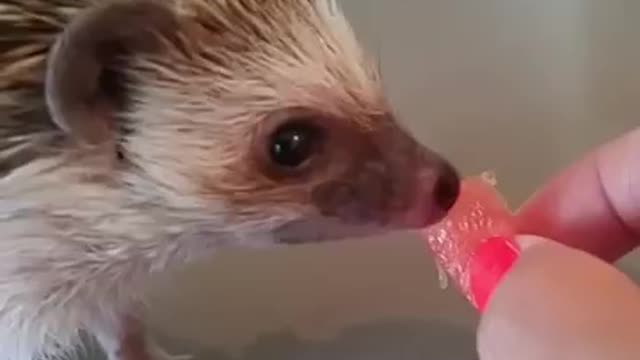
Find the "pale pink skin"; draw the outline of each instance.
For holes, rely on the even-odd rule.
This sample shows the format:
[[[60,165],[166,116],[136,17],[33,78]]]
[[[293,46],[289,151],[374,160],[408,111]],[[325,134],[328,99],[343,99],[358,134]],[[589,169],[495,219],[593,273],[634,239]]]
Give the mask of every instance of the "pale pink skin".
[[[454,281],[462,293],[473,305],[477,304],[470,290],[469,271],[469,266],[472,256],[479,244],[489,238],[498,236],[510,239],[515,236],[514,217],[503,198],[491,183],[481,176],[467,179],[462,183],[460,197],[445,219],[423,231],[426,240],[438,264]]]

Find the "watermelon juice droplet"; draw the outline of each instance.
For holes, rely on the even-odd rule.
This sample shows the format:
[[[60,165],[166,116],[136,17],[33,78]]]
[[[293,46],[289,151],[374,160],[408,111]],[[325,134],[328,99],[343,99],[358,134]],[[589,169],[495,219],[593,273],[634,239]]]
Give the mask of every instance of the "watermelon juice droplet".
[[[438,267],[448,275],[472,304],[476,303],[471,293],[468,273],[470,260],[477,247],[485,240],[497,236],[510,238],[514,236],[513,216],[506,203],[495,187],[496,183],[494,174],[486,173],[480,176],[467,179],[462,183],[459,199],[449,213],[447,217],[438,223],[423,230],[423,235],[435,258]]]

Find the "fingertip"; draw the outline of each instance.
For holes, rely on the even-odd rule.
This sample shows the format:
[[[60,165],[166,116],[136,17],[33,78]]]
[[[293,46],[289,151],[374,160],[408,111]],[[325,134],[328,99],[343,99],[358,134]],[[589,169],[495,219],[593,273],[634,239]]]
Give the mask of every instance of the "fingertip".
[[[469,269],[471,300],[473,306],[482,314],[494,290],[509,271],[523,251],[527,251],[535,246],[543,244],[549,241],[548,239],[534,235],[519,235],[514,238],[502,237],[497,236],[488,238],[481,242],[471,256]]]
[[[640,152],[640,127],[623,136],[601,146],[555,176],[537,192],[530,197],[516,213],[516,227],[519,232],[533,233],[545,236],[575,248],[581,249],[610,262],[617,260],[638,246],[638,236],[640,232],[640,208],[637,204],[640,199],[640,163],[635,160]]]
[[[518,245],[521,251],[526,251],[534,247],[545,243],[550,241],[550,240],[541,236],[530,234],[523,234],[516,236],[514,240]]]
[[[545,268],[544,273],[552,273],[554,268],[561,272],[564,265],[562,258],[566,258],[568,263],[572,263],[575,256],[582,257],[586,256],[590,258],[591,256],[584,252],[538,235],[522,234],[512,238],[502,237],[492,237],[484,240],[472,254],[469,267],[469,278],[470,300],[473,306],[482,314],[486,311],[486,308],[491,301],[494,292],[500,287],[506,276],[516,265],[518,260],[523,256],[525,263],[529,263],[533,257],[538,265]]]
[[[635,283],[613,266],[585,252],[542,237],[531,235],[519,235],[514,240],[521,250],[518,259],[495,288],[482,315],[478,332],[478,348],[482,360],[515,359],[631,359],[630,355],[637,356],[639,347],[636,337],[640,327],[640,291]],[[521,349],[530,349],[525,354]]]

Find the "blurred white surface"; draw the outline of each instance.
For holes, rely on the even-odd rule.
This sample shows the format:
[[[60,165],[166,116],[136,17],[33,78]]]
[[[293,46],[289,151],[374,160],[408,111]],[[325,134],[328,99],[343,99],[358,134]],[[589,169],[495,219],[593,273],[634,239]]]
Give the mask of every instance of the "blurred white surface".
[[[381,57],[386,85],[399,114],[416,136],[454,161],[467,174],[489,169],[497,170],[502,189],[516,205],[550,174],[593,145],[639,124],[640,82],[640,2],[632,0],[489,0],[483,1],[445,0],[379,1],[343,0],[345,9],[371,52]],[[242,360],[270,359],[469,360],[474,358],[473,339],[474,313],[453,291],[440,291],[433,266],[420,242],[407,236],[396,236],[384,239],[369,239],[338,244],[246,253],[226,253],[189,270],[157,292],[152,321],[161,332],[181,340],[178,349],[190,351],[202,347],[202,359],[229,359],[232,351]]]

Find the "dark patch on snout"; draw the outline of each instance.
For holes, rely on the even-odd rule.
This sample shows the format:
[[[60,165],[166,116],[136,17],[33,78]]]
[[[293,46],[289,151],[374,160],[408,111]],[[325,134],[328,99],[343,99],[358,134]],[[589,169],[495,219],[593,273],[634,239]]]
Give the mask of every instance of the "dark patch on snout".
[[[388,153],[383,157],[371,159],[355,167],[349,175],[343,178],[326,182],[316,187],[312,193],[313,202],[324,216],[336,217],[349,224],[372,224],[397,228],[413,228],[427,226],[441,219],[454,204],[459,194],[460,179],[454,168],[439,156],[424,149],[422,156],[417,156],[409,161],[393,148],[387,148]]]
[[[317,219],[302,219],[295,224],[289,224],[281,229],[279,233],[282,240],[288,242],[299,242],[301,236],[304,242],[309,242],[372,234],[390,230],[413,229],[425,227],[442,219],[458,199],[460,188],[460,176],[450,163],[412,138],[403,130],[390,121],[390,124],[373,133],[364,134],[358,139],[343,145],[351,149],[349,163],[344,172],[315,186],[311,192],[311,200],[321,216]]]

